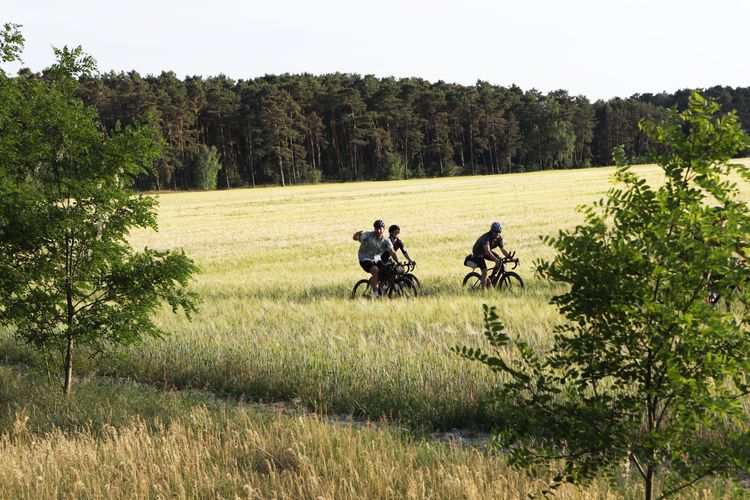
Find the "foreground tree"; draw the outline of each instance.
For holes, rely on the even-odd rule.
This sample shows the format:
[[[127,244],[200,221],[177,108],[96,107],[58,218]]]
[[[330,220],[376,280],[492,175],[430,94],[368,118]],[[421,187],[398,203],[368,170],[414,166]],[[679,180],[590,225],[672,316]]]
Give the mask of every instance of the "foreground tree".
[[[0,323],[14,326],[17,337],[42,349],[58,349],[63,358],[65,395],[71,394],[74,354],[78,345],[90,345],[95,352],[109,344],[130,344],[145,336],[160,335],[149,314],[165,299],[175,311],[181,306],[188,314],[195,310],[196,296],[185,288],[196,267],[183,252],[146,249],[137,253],[126,241],[131,228],[156,228],[155,198],[132,195],[134,177],[147,171],[159,156],[164,142],[150,128],[119,129],[109,137],[101,130],[96,112],[76,98],[77,77],[94,71],[94,62],[79,49],[54,50],[59,61],[41,77],[20,75],[12,79],[0,70]],[[17,26],[5,24],[0,52],[4,62],[15,59],[23,42]]]
[[[673,111],[663,125],[645,123],[640,126],[659,147],[656,159],[666,175],[658,188],[652,187],[621,161],[615,176],[620,185],[611,189],[605,199],[584,210],[585,223],[547,240],[559,253],[537,267],[541,277],[568,285],[567,291],[553,298],[566,322],[556,330],[551,350],[541,354],[519,339],[511,342],[494,309],[485,308],[485,335],[495,350],[492,354],[469,348],[456,349],[465,357],[479,361],[507,377],[497,400],[517,408],[504,414],[507,424],[499,435],[502,443],[512,447],[515,462],[524,465],[543,463],[560,467],[552,484],[585,482],[600,473],[615,474],[622,465],[631,464],[643,480],[644,498],[672,496],[708,476],[723,475],[733,478],[750,468],[750,445],[747,410],[750,366],[750,310],[747,303],[750,268],[741,263],[750,233],[750,215],[732,179],[750,180],[747,166],[729,164],[732,155],[749,145],[735,114],[718,115],[718,105],[694,93],[685,112]],[[721,277],[713,286],[723,298],[716,306],[707,302],[709,275]],[[518,348],[518,361],[509,362],[510,348]]]

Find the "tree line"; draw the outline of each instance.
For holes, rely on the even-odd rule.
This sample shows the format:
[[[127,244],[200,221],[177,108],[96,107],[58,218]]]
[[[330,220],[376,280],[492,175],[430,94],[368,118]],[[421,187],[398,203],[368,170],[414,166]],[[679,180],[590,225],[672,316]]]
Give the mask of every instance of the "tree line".
[[[613,149],[621,144],[629,158],[646,160],[651,140],[637,127],[640,119],[661,120],[669,107],[686,108],[690,89],[673,93],[645,94],[595,101],[560,90],[544,94],[538,91],[492,85],[482,81],[470,86],[412,78],[400,79],[337,73],[324,75],[298,74],[268,75],[254,79],[235,81],[223,75],[207,78],[191,76],[181,80],[171,71],[143,77],[134,71],[82,77],[78,96],[98,110],[103,127],[109,132],[145,120],[162,131],[168,147],[153,173],[138,177],[138,189],[212,189],[273,184],[288,185],[326,181],[375,180],[502,173],[609,165]],[[750,130],[750,88],[714,87],[704,91],[705,96],[716,99],[725,111],[735,109],[745,130]]]

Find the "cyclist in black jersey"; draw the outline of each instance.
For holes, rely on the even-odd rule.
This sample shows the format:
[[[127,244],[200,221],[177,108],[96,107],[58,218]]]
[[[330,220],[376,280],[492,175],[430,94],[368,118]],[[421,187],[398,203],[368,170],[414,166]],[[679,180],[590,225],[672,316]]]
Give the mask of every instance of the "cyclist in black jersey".
[[[494,248],[500,248],[505,257],[510,258],[510,253],[504,248],[503,241],[501,234],[503,227],[501,223],[496,221],[491,224],[490,230],[479,237],[473,246],[472,251],[472,259],[481,270],[481,276],[483,285],[488,287],[487,274],[488,272],[485,260],[489,260],[500,264],[500,257],[491,250]]]
[[[411,264],[414,262],[410,256],[403,242],[399,237],[400,233],[400,227],[394,224],[389,227],[389,238],[392,243],[394,252],[401,251],[406,258],[408,263]],[[382,256],[382,261],[387,261],[390,257],[390,252],[384,252]]]

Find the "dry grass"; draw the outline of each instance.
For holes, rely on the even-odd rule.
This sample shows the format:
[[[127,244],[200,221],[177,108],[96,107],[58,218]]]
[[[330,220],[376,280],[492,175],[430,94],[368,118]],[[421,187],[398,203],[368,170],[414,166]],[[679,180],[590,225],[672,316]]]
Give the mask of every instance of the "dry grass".
[[[273,414],[192,395],[161,394],[148,388],[97,380],[83,380],[79,385],[78,402],[73,408],[56,400],[49,384],[35,374],[0,368],[0,423],[0,498],[324,498],[329,499],[364,498],[525,498],[525,494],[545,488],[545,480],[507,468],[502,457],[477,448],[448,445],[413,437],[399,429],[348,422],[329,422],[314,416]],[[566,486],[559,498],[616,498],[604,481],[597,481],[583,491]],[[139,412],[125,404],[118,414],[103,418],[108,408],[125,398],[140,400]],[[61,426],[47,424],[57,419]]]

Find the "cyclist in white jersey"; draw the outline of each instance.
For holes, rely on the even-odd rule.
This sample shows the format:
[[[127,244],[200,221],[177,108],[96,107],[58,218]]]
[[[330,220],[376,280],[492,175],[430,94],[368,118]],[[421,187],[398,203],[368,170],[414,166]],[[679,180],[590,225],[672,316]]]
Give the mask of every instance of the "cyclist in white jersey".
[[[380,268],[378,264],[382,263],[380,256],[385,252],[391,255],[395,263],[398,259],[390,239],[384,235],[385,229],[385,223],[379,219],[373,223],[374,230],[370,232],[359,231],[353,234],[353,240],[361,242],[358,253],[360,265],[365,271],[371,274],[370,285],[376,297],[379,297],[379,276]]]

